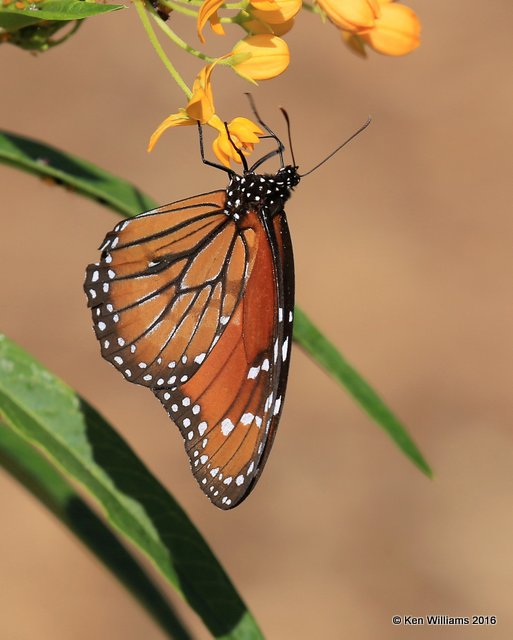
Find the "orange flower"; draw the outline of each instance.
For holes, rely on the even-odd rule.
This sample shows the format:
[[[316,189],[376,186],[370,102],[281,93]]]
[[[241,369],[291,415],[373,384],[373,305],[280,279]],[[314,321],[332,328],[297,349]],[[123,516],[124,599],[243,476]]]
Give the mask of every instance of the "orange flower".
[[[198,36],[201,42],[204,43],[205,39],[202,32],[205,25],[208,20],[212,29],[217,35],[224,35],[224,30],[221,24],[217,13],[220,8],[224,4],[224,0],[204,0],[204,1],[199,10],[197,21],[197,30]]]
[[[319,5],[326,13],[331,21],[342,30],[342,36],[347,45],[358,55],[366,56],[365,43],[380,53],[397,56],[406,54],[418,47],[420,43],[420,23],[415,13],[409,8],[392,0],[316,0]]]
[[[211,119],[215,112],[210,76],[214,67],[218,61],[217,61],[201,69],[194,82],[193,86],[192,95],[185,109],[180,109],[177,113],[169,115],[158,127],[152,135],[148,147],[148,151],[151,151],[164,131],[171,127],[182,126],[195,125],[199,122],[204,125]]]
[[[236,44],[233,50],[233,54],[250,53],[250,57],[237,64],[233,64],[233,69],[241,76],[251,81],[254,81],[273,78],[282,73],[288,66],[290,59],[290,54],[286,42],[277,36],[270,34],[259,34],[248,36]]]
[[[246,10],[254,17],[265,23],[272,25],[276,25],[288,22],[295,17],[300,10],[302,6],[301,0],[250,0],[250,4]]]
[[[360,33],[361,38],[374,49],[378,52],[386,55],[397,56],[404,55],[416,49],[420,43],[420,33],[421,27],[420,22],[414,11],[408,7],[384,0],[380,0],[381,5],[381,16],[376,20],[373,28]]]
[[[226,166],[230,166],[230,161],[241,162],[240,157],[235,150],[229,140],[224,123],[215,112],[211,82],[212,70],[218,61],[208,65],[201,70],[194,81],[192,95],[186,107],[181,109],[176,113],[170,115],[160,124],[152,135],[149,142],[148,151],[151,151],[165,130],[172,127],[202,124],[207,124],[218,131],[218,135],[212,146],[214,152],[220,162]],[[245,156],[252,152],[255,144],[259,142],[259,136],[264,133],[256,124],[245,118],[239,117],[232,120],[228,125],[231,138]]]
[[[375,21],[380,15],[380,6],[378,0],[317,0],[318,5],[326,12],[329,19],[338,27],[346,31],[355,32],[363,28],[369,28],[373,26]]]
[[[254,149],[254,145],[259,142],[259,136],[264,133],[259,127],[250,120],[242,117],[237,117],[227,124],[231,139],[238,149],[246,156],[250,154]],[[219,134],[213,143],[212,147],[215,154],[222,164],[229,167],[231,160],[241,164],[241,158],[230,141],[227,134],[225,124],[216,114],[209,122],[209,125],[214,127],[218,130]]]

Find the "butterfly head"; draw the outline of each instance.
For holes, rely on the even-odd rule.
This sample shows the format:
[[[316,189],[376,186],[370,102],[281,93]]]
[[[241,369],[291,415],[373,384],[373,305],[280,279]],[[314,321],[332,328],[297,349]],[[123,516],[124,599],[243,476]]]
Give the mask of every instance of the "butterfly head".
[[[236,220],[242,219],[249,210],[258,210],[263,214],[271,217],[277,212],[283,209],[284,204],[290,197],[291,191],[301,180],[296,166],[288,165],[279,169],[276,174],[258,174],[248,170],[242,176],[234,174],[226,191],[226,198],[225,213]]]
[[[289,191],[295,187],[299,183],[301,178],[298,172],[298,166],[287,165],[279,169],[275,177],[276,180],[279,184],[279,181],[283,181],[284,185]]]

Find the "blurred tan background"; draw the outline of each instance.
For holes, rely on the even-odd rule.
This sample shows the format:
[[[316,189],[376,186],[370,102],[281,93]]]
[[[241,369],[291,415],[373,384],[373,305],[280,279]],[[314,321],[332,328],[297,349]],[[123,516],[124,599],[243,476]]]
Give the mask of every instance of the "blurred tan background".
[[[513,584],[512,209],[512,0],[488,2],[454,0],[409,3],[421,15],[424,42],[418,52],[399,60],[372,54],[363,62],[343,47],[336,30],[305,13],[288,38],[293,60],[286,75],[253,91],[265,119],[283,134],[278,105],[287,106],[292,120],[296,157],[305,171],[373,114],[374,122],[366,133],[299,186],[287,209],[295,246],[298,302],[406,423],[437,475],[429,482],[334,382],[295,348],[285,410],[272,456],[257,490],[238,510],[224,514],[208,504],[191,477],[179,435],[151,394],[129,385],[100,358],[82,291],[84,265],[97,259],[97,247],[117,217],[95,203],[0,165],[2,237],[0,259],[1,329],[99,407],[182,504],[209,541],[270,639],[512,638],[513,634]],[[1,127],[37,138],[88,159],[132,181],[162,203],[225,185],[225,175],[200,164],[193,128],[167,133],[150,156],[144,152],[148,137],[160,120],[184,102],[145,38],[134,10],[90,20],[71,42],[39,57],[2,45]],[[162,640],[164,635],[118,585],[33,498],[1,472],[0,640]],[[497,615],[497,627],[393,627],[393,614]],[[243,93],[249,86],[222,69],[215,75],[217,108],[224,118],[250,114]],[[186,618],[199,639],[208,637],[201,623],[187,611]],[[190,79],[197,66],[182,56],[178,63]]]

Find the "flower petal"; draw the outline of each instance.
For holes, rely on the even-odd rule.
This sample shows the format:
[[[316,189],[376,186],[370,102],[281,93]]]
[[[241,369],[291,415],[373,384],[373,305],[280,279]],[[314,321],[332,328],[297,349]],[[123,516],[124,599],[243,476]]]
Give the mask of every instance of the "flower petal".
[[[222,164],[229,167],[231,160],[241,164],[241,159],[240,155],[234,147],[233,144],[246,156],[253,151],[255,145],[260,141],[259,136],[264,133],[257,125],[247,118],[239,117],[235,118],[227,124],[228,130],[233,143],[229,140],[226,130],[226,126],[216,114],[208,123],[218,131],[218,135],[212,145],[213,152]]]
[[[197,122],[190,118],[184,109],[180,109],[178,113],[172,114],[165,119],[157,128],[153,133],[151,137],[147,148],[148,152],[152,151],[154,146],[165,130],[172,127],[193,125]]]
[[[201,6],[198,14],[197,23],[197,30],[198,36],[201,42],[204,43],[205,39],[202,32],[207,22],[209,20],[214,32],[219,33],[217,30],[217,23],[222,28],[218,21],[217,12],[224,3],[224,0],[205,0]],[[224,30],[222,32],[224,35]]]
[[[251,57],[238,64],[234,65],[233,69],[242,76],[254,81],[273,78],[282,73],[288,66],[290,59],[290,55],[288,47],[285,41],[278,37],[270,34],[257,34],[248,36],[236,44],[233,50],[233,54],[242,53],[250,53]]]
[[[203,124],[209,121],[215,112],[211,83],[210,78],[214,67],[217,61],[202,68],[198,74],[194,82],[192,92],[192,96],[186,108],[187,114],[192,118]]]
[[[331,21],[337,26],[342,29],[353,32],[363,28],[371,28],[374,24],[375,20],[380,16],[380,5],[378,0],[317,0],[317,4],[325,11]]]
[[[418,18],[413,10],[401,4],[388,3],[381,6],[381,16],[375,23],[373,28],[360,34],[362,39],[378,52],[386,55],[397,56],[404,55],[416,49],[420,43],[420,34],[421,26]]]
[[[284,23],[295,17],[300,10],[302,6],[301,0],[251,0],[251,8],[250,13],[255,17],[271,25]]]
[[[269,24],[262,19],[252,18],[240,23],[241,25],[249,34],[271,34],[281,36],[289,32],[294,25],[295,20],[293,18],[284,22]]]

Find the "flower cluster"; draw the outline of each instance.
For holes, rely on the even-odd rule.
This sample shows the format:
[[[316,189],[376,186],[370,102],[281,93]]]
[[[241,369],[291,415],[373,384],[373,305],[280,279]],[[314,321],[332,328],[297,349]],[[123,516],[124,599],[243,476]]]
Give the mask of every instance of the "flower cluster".
[[[230,161],[241,162],[240,157],[236,150],[235,146],[245,155],[249,154],[253,149],[263,131],[249,119],[238,117],[225,124],[215,112],[211,82],[211,76],[215,62],[202,69],[194,81],[192,95],[186,107],[178,112],[167,117],[159,126],[151,137],[148,150],[151,151],[158,139],[166,129],[173,127],[202,124],[206,124],[217,130],[218,134],[213,143],[213,150],[218,159],[226,166],[230,167]]]
[[[159,6],[196,17],[197,34],[200,42],[205,43],[207,26],[216,36],[226,36],[225,26],[232,25],[242,28],[247,34],[233,46],[230,53],[217,59],[212,59],[183,42],[144,0],[134,0],[146,28],[150,22],[141,15],[142,7],[151,14],[159,26],[175,43],[208,63],[198,74],[190,91],[167,58],[163,60],[177,82],[187,95],[188,102],[185,107],[167,117],[152,135],[149,146],[150,151],[164,131],[172,127],[200,124],[210,126],[218,132],[213,144],[213,151],[220,162],[229,167],[231,161],[241,162],[240,154],[249,155],[263,133],[256,124],[245,118],[238,117],[226,124],[215,112],[211,77],[214,66],[229,66],[240,76],[254,83],[276,77],[287,69],[290,61],[290,52],[283,36],[293,28],[296,16],[302,8],[326,17],[340,30],[344,41],[356,53],[366,56],[366,44],[379,53],[394,56],[405,55],[420,45],[420,22],[411,9],[393,0],[314,0],[314,5],[298,0],[244,0],[235,4],[226,4],[224,0],[203,0],[196,13],[188,0],[157,0]],[[163,58],[163,53],[154,42],[157,51]]]
[[[365,55],[364,44],[370,45],[375,51],[386,55],[397,56],[406,54],[417,48],[420,43],[420,22],[412,9],[393,0],[316,0],[331,22],[341,30],[344,41],[357,53]]]

